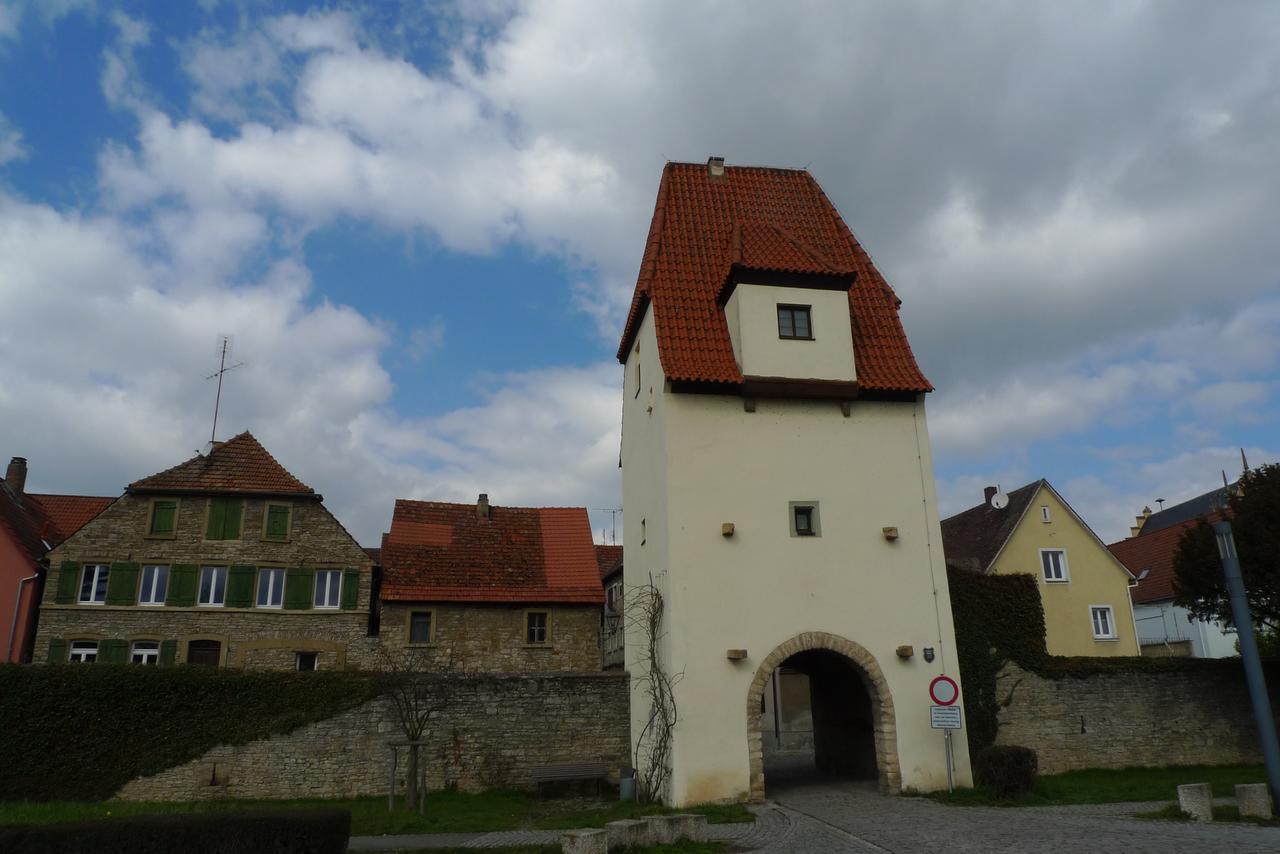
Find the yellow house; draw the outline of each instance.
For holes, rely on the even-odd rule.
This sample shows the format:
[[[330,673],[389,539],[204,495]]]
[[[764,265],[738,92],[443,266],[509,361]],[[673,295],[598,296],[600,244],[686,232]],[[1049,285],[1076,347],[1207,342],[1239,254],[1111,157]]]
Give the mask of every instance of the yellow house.
[[[986,487],[983,503],[941,521],[941,525],[947,565],[972,572],[1002,574],[1027,573],[1037,579],[1045,614],[1048,653],[1056,656],[1135,656],[1140,655],[1129,590],[1133,577],[1047,480],[1042,479],[1005,494],[996,487]]]

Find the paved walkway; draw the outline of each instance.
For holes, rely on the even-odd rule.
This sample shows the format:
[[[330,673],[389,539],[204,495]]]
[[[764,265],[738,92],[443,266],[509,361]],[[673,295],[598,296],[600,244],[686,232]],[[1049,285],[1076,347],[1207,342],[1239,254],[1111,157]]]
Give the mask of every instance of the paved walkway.
[[[921,798],[883,797],[866,783],[798,782],[770,787],[771,802],[753,808],[758,820],[751,824],[710,825],[710,838],[730,843],[735,850],[779,854],[842,852],[958,852],[1092,854],[1101,851],[1141,854],[1180,854],[1184,852],[1280,852],[1280,829],[1230,824],[1201,824],[1131,819],[1132,813],[1157,810],[1163,803],[1017,808],[952,807]],[[473,848],[556,843],[558,831],[513,831],[477,834],[438,834],[352,838],[351,851],[381,851],[422,848]]]

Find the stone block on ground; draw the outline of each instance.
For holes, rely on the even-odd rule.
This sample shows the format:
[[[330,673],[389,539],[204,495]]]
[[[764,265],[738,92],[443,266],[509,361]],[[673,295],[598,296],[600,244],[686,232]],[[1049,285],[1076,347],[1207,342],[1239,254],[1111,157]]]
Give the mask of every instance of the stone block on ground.
[[[561,846],[563,854],[607,854],[609,847],[609,835],[606,830],[590,828],[586,829],[576,829],[565,831],[561,836]]]
[[[1179,808],[1197,821],[1212,821],[1212,791],[1210,785],[1206,783],[1183,784],[1177,787]]]
[[[623,819],[606,823],[605,827],[607,832],[609,849],[614,850],[648,845],[652,844],[650,826],[646,820]]]
[[[667,817],[672,820],[672,827],[675,835],[672,841],[683,839],[699,842],[707,841],[707,816],[698,814],[676,814]]]
[[[679,822],[677,816],[669,815],[646,816],[643,820],[649,825],[649,834],[653,844],[671,844],[679,841],[678,828]]]
[[[1264,783],[1240,784],[1235,786],[1235,794],[1240,815],[1244,817],[1253,817],[1267,819],[1273,818],[1273,807],[1268,784]]]

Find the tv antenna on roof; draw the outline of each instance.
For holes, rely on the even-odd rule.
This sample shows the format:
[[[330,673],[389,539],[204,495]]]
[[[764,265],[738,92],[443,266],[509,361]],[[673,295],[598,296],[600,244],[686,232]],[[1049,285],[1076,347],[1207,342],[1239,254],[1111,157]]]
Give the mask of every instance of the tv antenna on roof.
[[[617,516],[623,512],[623,508],[601,508],[599,512],[611,514],[612,524],[612,532],[611,543],[615,545],[617,544],[617,533],[616,528]]]
[[[207,376],[206,380],[216,377],[218,381],[210,443],[210,451],[216,439],[216,428],[219,410],[223,375],[228,372],[244,365],[243,361],[229,366],[227,362],[228,358],[232,353],[234,341],[232,335],[219,334],[216,350],[220,360],[220,367],[216,372]]]

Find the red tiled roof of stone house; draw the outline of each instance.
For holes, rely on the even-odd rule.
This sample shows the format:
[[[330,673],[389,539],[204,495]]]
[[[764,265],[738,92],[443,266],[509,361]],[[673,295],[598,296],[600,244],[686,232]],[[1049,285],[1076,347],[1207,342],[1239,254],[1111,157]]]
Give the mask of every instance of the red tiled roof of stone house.
[[[818,184],[806,170],[724,166],[723,176],[712,176],[704,164],[668,163],[664,169],[634,294],[617,356],[624,363],[646,311],[653,311],[661,362],[667,379],[694,383],[743,384],[744,378],[736,362],[720,296],[734,269],[831,276],[853,275],[848,294],[858,386],[870,391],[916,393],[932,391],[931,385],[919,369],[898,315],[900,301]]]
[[[216,443],[208,455],[197,455],[176,466],[130,484],[128,488],[130,492],[185,492],[196,493],[223,492],[247,494],[298,495],[314,496],[316,492],[289,472],[246,430],[227,441]]]
[[[25,492],[25,460],[22,460],[22,477],[20,482],[11,483],[0,477],[0,526],[7,530],[14,541],[30,559],[33,565],[52,548],[60,544],[114,501],[112,497],[35,494]]]
[[[1176,595],[1174,561],[1183,532],[1197,525],[1201,518],[1211,524],[1224,519],[1222,512],[1214,511],[1204,516],[1186,520],[1150,533],[1145,533],[1113,543],[1108,546],[1113,555],[1123,563],[1135,578],[1147,570],[1147,574],[1132,590],[1132,599],[1137,604],[1170,600]]]
[[[596,544],[595,551],[599,570],[602,577],[608,575],[623,558],[623,545],[602,545]]]
[[[383,538],[382,556],[384,576],[381,598],[388,601],[449,601],[601,604],[605,600],[589,520],[585,508],[530,508],[487,506],[487,516],[475,505],[398,499],[395,505],[391,529]]]
[[[46,537],[52,546],[57,546],[98,515],[117,499],[111,497],[47,494],[33,494],[26,496],[38,503],[51,527],[52,539]]]

